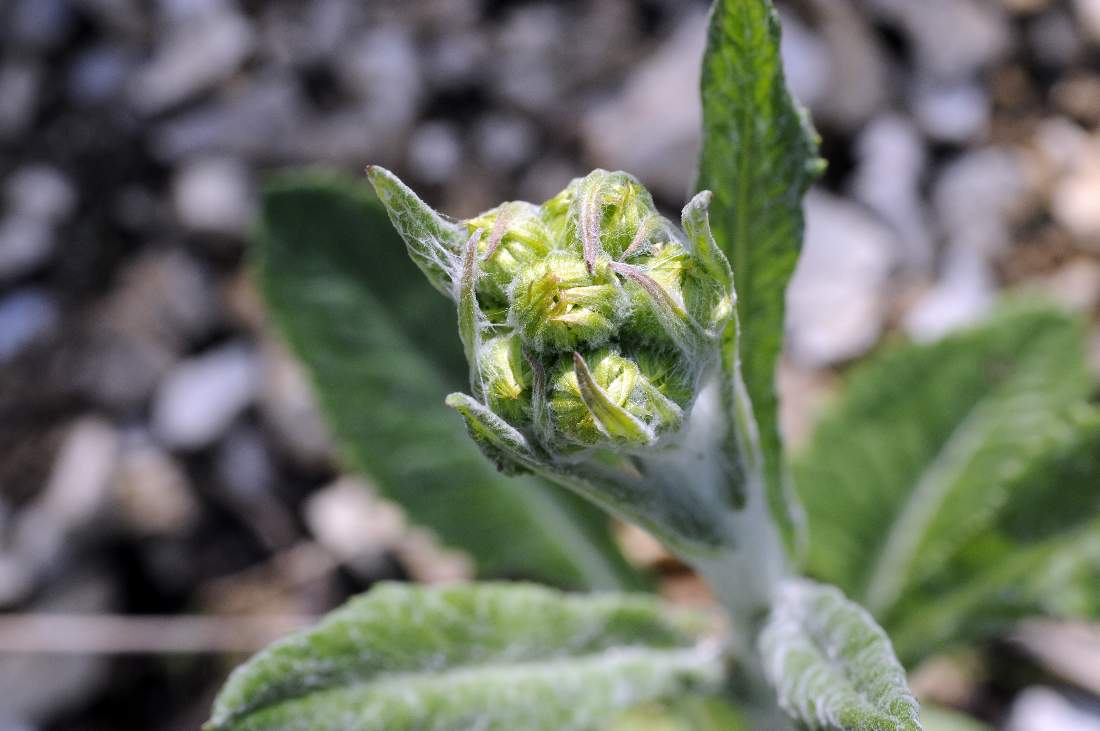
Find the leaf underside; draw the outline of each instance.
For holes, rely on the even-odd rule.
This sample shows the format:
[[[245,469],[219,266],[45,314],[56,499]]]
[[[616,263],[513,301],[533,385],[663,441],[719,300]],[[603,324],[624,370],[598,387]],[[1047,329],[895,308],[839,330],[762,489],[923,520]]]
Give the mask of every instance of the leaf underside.
[[[403,731],[437,731],[529,729],[595,731],[632,706],[712,690],[721,680],[722,666],[714,645],[699,638],[699,617],[670,613],[650,597],[614,594],[573,596],[529,584],[478,584],[434,589],[385,583],[328,616],[316,627],[275,644],[235,671],[217,699],[207,731]]]
[[[798,517],[788,485],[779,428],[775,375],[783,340],[785,293],[800,251],[803,231],[802,196],[821,170],[815,134],[786,88],[779,50],[780,23],[770,0],[718,0],[713,7],[702,71],[703,139],[696,190],[713,190],[710,214],[714,236],[732,265],[736,287],[740,334],[732,324],[727,330],[724,347],[732,352],[723,362],[736,365],[739,357],[742,377],[755,414],[770,508],[790,549],[795,547]]]
[[[768,679],[777,690],[780,706],[793,718],[813,731],[912,731],[921,729],[918,705],[907,686],[905,672],[895,656],[888,637],[865,610],[848,600],[835,588],[796,578],[782,585],[759,641]]]
[[[1047,574],[1052,562],[1087,536],[1100,513],[1100,425],[1094,409],[1085,403],[1092,385],[1084,364],[1082,327],[1076,319],[1040,304],[1013,303],[989,323],[930,345],[911,345],[890,350],[854,371],[840,400],[824,416],[808,449],[794,460],[797,483],[810,524],[809,572],[837,585],[869,607],[891,633],[900,656],[909,663],[948,643],[987,633],[1022,612],[1037,610],[1041,600],[1034,576]]]
[[[260,284],[277,326],[311,375],[319,399],[349,466],[368,475],[383,494],[401,504],[413,520],[434,530],[446,544],[468,550],[485,576],[527,576],[574,587],[619,588],[638,584],[610,541],[606,517],[579,499],[530,478],[511,480],[497,473],[464,434],[461,424],[443,405],[444,395],[465,382],[466,365],[455,333],[454,305],[432,289],[408,258],[404,246],[367,184],[332,175],[308,174],[280,178],[265,191],[256,257]]]

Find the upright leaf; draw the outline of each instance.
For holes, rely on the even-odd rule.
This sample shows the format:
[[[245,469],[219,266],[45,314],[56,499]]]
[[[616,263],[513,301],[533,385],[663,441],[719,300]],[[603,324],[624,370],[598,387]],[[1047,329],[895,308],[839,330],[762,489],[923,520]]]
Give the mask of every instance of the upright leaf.
[[[387,583],[346,605],[314,628],[271,646],[235,671],[218,697],[206,731],[250,731],[299,729],[313,731],[511,731],[515,729],[597,731],[630,706],[713,689],[722,681],[722,663],[714,645],[700,638],[700,618],[668,612],[650,597],[623,595],[570,596],[532,585],[484,584],[432,589]]]
[[[988,324],[934,344],[897,348],[855,370],[841,399],[822,419],[809,449],[796,460],[796,480],[809,518],[811,549],[808,562],[811,572],[863,600],[879,615],[886,615],[908,588],[942,568],[962,545],[985,530],[1008,503],[1031,463],[1069,433],[1065,424],[1067,410],[1085,398],[1090,386],[1084,363],[1079,323],[1054,309],[1017,304]]]
[[[785,583],[777,594],[774,607],[760,636],[760,648],[768,679],[777,690],[780,706],[795,720],[816,731],[912,731],[921,729],[918,704],[907,687],[905,672],[895,656],[888,637],[865,610],[848,600],[835,588],[796,578]]]
[[[740,361],[743,380],[756,417],[770,506],[790,548],[795,544],[796,512],[785,481],[785,467],[779,430],[775,375],[783,338],[785,291],[800,252],[803,229],[802,196],[822,168],[813,131],[786,88],[779,49],[780,23],[770,0],[718,0],[713,7],[702,71],[703,137],[696,190],[710,189],[715,194],[710,210],[714,236],[732,265],[738,297],[737,307],[741,326],[739,352],[735,326],[728,327],[726,348],[734,351],[723,360],[732,365]]]
[[[333,427],[348,465],[371,476],[382,493],[400,503],[414,520],[433,529],[445,543],[470,551],[484,575],[522,575],[568,585],[613,588],[630,582],[630,572],[611,544],[605,517],[579,499],[531,479],[511,480],[497,474],[463,433],[461,423],[443,406],[444,395],[464,383],[465,363],[454,329],[454,307],[430,288],[407,258],[405,248],[367,185],[331,176],[285,177],[266,191],[256,258],[262,288],[277,325],[312,376],[320,402]]]

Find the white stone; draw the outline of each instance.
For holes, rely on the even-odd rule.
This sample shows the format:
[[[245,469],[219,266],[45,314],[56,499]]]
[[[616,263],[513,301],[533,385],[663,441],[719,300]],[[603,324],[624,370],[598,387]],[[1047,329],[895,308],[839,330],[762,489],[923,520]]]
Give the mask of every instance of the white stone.
[[[906,315],[903,322],[906,332],[915,340],[921,342],[933,341],[959,328],[977,322],[992,309],[996,300],[995,282],[989,265],[981,253],[968,246],[953,246],[948,253],[944,273],[938,283],[924,294]]]
[[[111,479],[117,464],[120,443],[118,432],[111,424],[97,417],[84,417],[77,421],[69,430],[62,444],[44,490],[36,501],[34,507],[47,513],[70,530],[96,518],[107,503]]]
[[[43,164],[33,164],[19,168],[12,173],[5,182],[4,189],[5,198],[10,210],[41,220],[55,223],[67,219],[76,207],[77,193],[68,177],[52,166]]]
[[[424,123],[415,131],[409,143],[409,165],[414,174],[420,179],[430,183],[443,183],[454,175],[462,158],[462,142],[457,130],[451,123],[440,121]]]
[[[1082,161],[1076,168],[1056,183],[1051,196],[1051,211],[1056,221],[1064,227],[1083,244],[1093,250],[1100,251],[1100,148],[1094,159]]]
[[[152,421],[154,432],[169,448],[196,449],[207,446],[220,437],[242,411],[250,405],[256,393],[258,381],[257,358],[250,349],[238,343],[231,343],[182,362],[169,373],[158,387],[152,407]]]
[[[344,562],[360,559],[377,559],[387,551],[392,550],[405,534],[407,527],[403,512],[393,504],[378,498],[367,484],[358,479],[345,477],[314,493],[304,505],[304,517],[308,527],[319,543]]]
[[[123,450],[112,484],[112,496],[117,508],[117,516],[130,530],[143,535],[179,535],[191,527],[199,514],[199,506],[183,469],[172,456],[153,444],[139,439],[136,444],[130,444]]]
[[[1100,0],[1074,0],[1074,7],[1078,18],[1082,28],[1089,37],[1095,42],[1100,42]]]
[[[1031,687],[1019,694],[1014,701],[1007,726],[1005,731],[1100,731],[1100,708],[1088,708],[1071,703],[1066,697],[1051,689],[1040,687]]]
[[[929,137],[939,142],[961,145],[974,142],[986,136],[991,117],[991,102],[984,86],[974,81],[969,80],[944,83],[930,80],[923,80],[918,82],[911,98],[915,117],[921,128]]]
[[[1009,224],[1011,217],[1026,201],[1028,188],[1024,167],[1018,155],[1006,149],[992,147],[978,149],[967,153],[945,165],[934,184],[932,196],[936,220],[944,229],[950,245],[970,248],[988,257],[1003,252],[1011,242]]]
[[[157,55],[137,73],[130,84],[129,95],[134,106],[148,114],[156,113],[173,106],[227,78],[236,71],[251,53],[254,39],[250,24],[245,18],[234,12],[221,12],[210,14],[201,14],[173,24],[169,32],[159,45]]]
[[[231,236],[241,236],[245,234],[252,220],[255,206],[255,192],[247,167],[237,159],[226,157],[206,157],[190,161],[180,168],[173,182],[173,199],[176,215],[184,225],[194,230]]]
[[[259,404],[260,414],[280,448],[304,466],[315,467],[328,464],[332,458],[333,449],[331,436],[319,410],[307,376],[300,362],[289,353],[281,343],[266,340],[263,349],[262,383]]]
[[[706,20],[702,13],[686,16],[672,35],[646,59],[637,65],[621,92],[597,105],[582,118],[584,144],[596,166],[630,171],[654,192],[673,200],[681,200],[691,183],[700,139],[701,113],[698,97],[699,61],[705,42]]]
[[[859,207],[826,193],[814,191],[806,199],[806,233],[803,251],[787,294],[787,345],[790,356],[796,364],[807,367],[822,367],[847,360],[862,354],[875,343],[883,325],[884,287],[891,270],[893,254],[899,247],[891,232]]]
[[[920,189],[927,162],[927,155],[923,139],[909,120],[897,114],[889,113],[878,116],[867,125],[856,141],[857,166],[851,183],[853,195],[893,228],[901,247],[896,257],[902,269],[915,274],[930,273],[934,254],[932,237],[929,227]]]
[[[51,224],[36,217],[19,213],[0,218],[0,280],[15,278],[32,272],[47,262],[54,252],[55,245],[53,228]]]

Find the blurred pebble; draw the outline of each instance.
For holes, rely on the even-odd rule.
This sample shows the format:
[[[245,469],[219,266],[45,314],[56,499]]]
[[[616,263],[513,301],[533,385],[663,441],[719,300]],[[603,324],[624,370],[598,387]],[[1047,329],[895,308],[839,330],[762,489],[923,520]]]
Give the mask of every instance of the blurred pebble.
[[[455,127],[446,121],[426,122],[418,127],[409,142],[409,166],[414,175],[427,183],[434,184],[442,183],[454,176],[462,159],[461,139]]]
[[[1013,703],[1005,731],[1100,731],[1100,711],[1095,702],[1078,704],[1071,701],[1061,694],[1051,689],[1040,687],[1031,687],[1019,694]]]
[[[27,562],[13,552],[9,553],[0,552],[0,609],[9,609],[22,602],[31,594],[35,585],[34,576]]]
[[[875,343],[883,324],[884,314],[884,286],[891,270],[893,255],[898,245],[891,232],[857,206],[824,192],[814,191],[806,199],[806,231],[803,250],[787,294],[787,346],[793,362],[806,367],[823,367],[853,358],[863,353]]]
[[[117,430],[109,423],[97,417],[83,417],[73,424],[62,443],[44,490],[35,502],[35,507],[47,513],[69,529],[84,525],[99,515],[107,503],[111,479],[118,463],[120,440]]]
[[[226,157],[203,157],[190,160],[177,170],[173,183],[173,201],[177,216],[183,225],[196,231],[238,237],[245,235],[251,223],[255,206],[253,186],[248,168],[239,160]]]
[[[407,526],[403,512],[394,504],[378,498],[368,484],[356,478],[344,477],[316,492],[308,498],[303,509],[304,518],[309,529],[318,542],[345,563],[373,565],[375,569],[383,555],[394,548],[406,533]]]
[[[1100,0],[1073,0],[1073,4],[1082,29],[1087,36],[1095,43],[1100,43]]]
[[[187,531],[197,519],[200,509],[183,468],[174,458],[141,435],[131,435],[121,453],[118,467],[112,482],[112,495],[119,519],[131,531],[141,536],[155,535],[164,536],[179,535]]]
[[[951,244],[969,248],[986,256],[1005,251],[1011,242],[1009,224],[1013,215],[1020,210],[1026,201],[1028,192],[1023,164],[1016,154],[1006,149],[990,147],[967,152],[943,166],[932,190],[932,201],[937,220],[944,229]]]
[[[977,322],[993,308],[997,297],[995,283],[990,266],[980,252],[968,246],[953,246],[948,251],[943,272],[937,284],[922,295],[904,317],[903,326],[910,337],[919,342],[931,342],[961,327]]]
[[[476,31],[472,30],[461,34],[445,34],[426,50],[424,60],[424,73],[426,82],[438,90],[449,90],[458,89],[476,81],[487,53],[485,38]]]
[[[359,124],[369,129],[391,131],[410,127],[415,121],[422,94],[420,59],[414,40],[406,28],[397,25],[374,28],[363,33],[337,51],[334,71],[345,87],[364,103]]]
[[[706,19],[702,13],[693,13],[685,17],[672,35],[647,58],[637,66],[619,94],[595,106],[582,120],[584,144],[596,166],[625,170],[637,176],[654,193],[673,200],[682,200],[694,174],[700,136],[701,115],[696,90],[700,71],[698,61],[705,41]]]
[[[830,80],[833,76],[832,57],[827,43],[812,30],[802,23],[794,13],[783,13],[782,20],[781,53],[785,75],[792,93],[801,103],[812,109],[817,108],[830,90]],[[691,53],[693,59],[699,56],[700,52]]]
[[[174,24],[159,46],[155,55],[143,68],[139,69],[130,83],[129,94],[131,103],[138,109],[151,115],[171,107],[227,78],[243,63],[252,50],[253,36],[250,24],[241,16],[233,11],[200,15]]]
[[[0,218],[0,280],[14,278],[31,273],[47,262],[54,253],[55,243],[52,225],[32,215],[16,213]]]
[[[7,26],[0,31],[12,44],[39,52],[48,51],[62,43],[73,25],[74,18],[69,0],[12,0],[7,15]]]
[[[814,0],[811,4],[819,26],[819,31],[828,48],[829,60],[829,78],[823,88],[811,92],[816,99],[811,108],[814,117],[850,132],[856,130],[876,113],[886,101],[889,77],[894,70],[885,54],[869,22],[868,14],[852,3],[832,0]]]
[[[69,69],[68,88],[70,96],[80,104],[92,104],[104,102],[119,97],[124,91],[126,83],[136,64],[135,54],[125,47],[118,45],[102,44],[81,52],[73,61]]]
[[[1100,305],[1100,262],[1082,257],[1078,257],[1068,262],[1052,273],[1027,285],[1028,289],[1034,288],[1068,309],[1088,314]]]
[[[290,354],[282,344],[271,340],[265,340],[263,348],[262,382],[259,400],[259,409],[265,424],[269,428],[280,448],[302,466],[315,467],[329,463],[332,458],[332,441],[328,428],[317,407],[313,392],[302,364]]]
[[[245,502],[266,496],[276,481],[276,469],[269,450],[260,432],[252,426],[239,426],[231,431],[218,445],[215,466],[216,473],[220,482],[230,491],[233,496]]]
[[[1080,160],[1068,174],[1057,182],[1052,192],[1051,201],[1051,211],[1056,221],[1068,230],[1086,248],[1100,252],[1100,139],[1092,145],[1088,156]]]
[[[1060,8],[1044,13],[1033,22],[1028,29],[1026,38],[1032,51],[1040,62],[1054,66],[1068,65],[1076,59],[1083,50],[1083,44],[1074,19]]]
[[[502,171],[510,171],[528,160],[532,154],[537,133],[532,124],[521,117],[494,114],[481,117],[475,125],[473,136],[478,155],[482,162],[491,169]]]
[[[858,162],[851,185],[853,195],[893,228],[901,247],[896,258],[901,267],[909,273],[930,273],[934,251],[920,189],[927,162],[927,153],[923,138],[908,118],[888,112],[875,118],[864,128],[855,143]]]
[[[0,299],[0,364],[12,360],[26,347],[55,330],[59,319],[59,311],[55,299],[47,292],[38,288],[28,287],[14,292]]]
[[[566,41],[566,14],[564,8],[547,2],[540,2],[512,8],[501,25],[493,53],[494,63],[487,69],[494,89],[503,99],[526,111],[537,112],[551,108],[562,97],[566,74],[577,70],[556,64],[555,53],[565,49],[577,54],[574,43],[582,39],[578,36]],[[603,37],[599,42],[607,42],[609,38]]]
[[[935,141],[959,145],[975,142],[985,137],[990,120],[991,105],[988,93],[984,86],[975,81],[968,80],[945,83],[926,80],[917,83],[911,98],[915,118],[924,133]]]
[[[39,66],[27,61],[0,64],[0,139],[13,138],[23,132],[33,119],[37,107],[41,82],[42,70]]]
[[[77,192],[69,178],[56,168],[45,164],[32,164],[19,168],[11,173],[4,185],[4,198],[10,210],[43,221],[55,223],[65,220],[73,213],[77,202]]]
[[[1011,30],[1004,12],[994,3],[983,0],[926,0],[916,3],[911,0],[871,0],[868,4],[886,18],[899,25],[914,45],[918,64],[927,73],[942,79],[966,79],[1003,57],[1011,47]]]
[[[152,406],[152,424],[155,433],[168,447],[179,449],[198,449],[209,445],[219,438],[236,418],[253,401],[258,383],[258,364],[254,352],[242,343],[233,342],[181,362],[170,371],[157,389]]]
[[[412,581],[425,584],[451,583],[471,580],[475,573],[475,568],[471,559],[464,553],[442,547],[430,532],[419,528],[410,528],[395,548],[396,557],[407,572]]]

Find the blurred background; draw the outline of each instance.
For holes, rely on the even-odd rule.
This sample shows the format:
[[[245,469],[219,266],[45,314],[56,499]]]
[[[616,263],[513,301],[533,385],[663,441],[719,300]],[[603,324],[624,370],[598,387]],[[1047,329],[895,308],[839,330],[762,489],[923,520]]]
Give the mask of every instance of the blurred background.
[[[472,576],[471,561],[414,526],[358,478],[342,475],[306,379],[273,331],[246,265],[250,231],[264,177],[281,167],[322,166],[359,174],[367,162],[389,166],[440,209],[464,218],[507,198],[540,201],[595,166],[634,172],[669,211],[679,211],[691,183],[701,121],[696,90],[707,6],[700,0],[366,0],[0,0],[0,731],[197,728],[228,669],[251,651],[381,579],[439,581]],[[830,169],[807,201],[807,245],[789,296],[787,356],[781,371],[785,429],[797,445],[846,365],[895,335],[929,340],[985,315],[1003,289],[1037,290],[1092,318],[1092,366],[1100,364],[1100,0],[792,0],[781,3],[788,83],[813,113]],[[916,671],[916,690],[944,703],[982,706],[1017,731],[1100,730],[1100,662],[1100,638],[1083,628],[1068,637],[1049,627],[1040,641],[1006,643],[999,649],[1030,681],[989,679],[956,659]],[[705,590],[644,536],[621,528],[617,536],[625,555],[673,600],[706,602]]]

